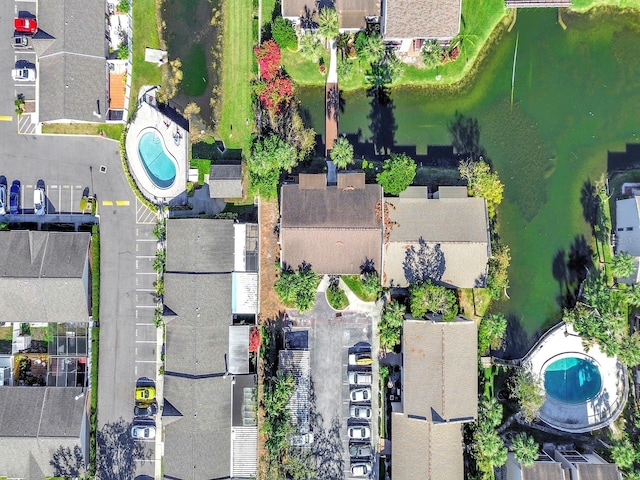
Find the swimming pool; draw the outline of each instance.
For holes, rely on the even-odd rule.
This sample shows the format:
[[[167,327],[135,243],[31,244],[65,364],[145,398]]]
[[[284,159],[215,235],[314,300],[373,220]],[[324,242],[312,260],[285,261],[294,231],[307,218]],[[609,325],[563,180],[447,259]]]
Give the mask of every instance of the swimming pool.
[[[169,156],[166,151],[163,140],[159,132],[154,129],[150,129],[140,136],[138,146],[138,151],[140,159],[148,176],[155,185],[160,188],[168,188],[174,183],[176,176],[176,166],[173,160]]]
[[[587,357],[583,358],[574,356],[567,356],[554,361],[548,365],[544,371],[544,386],[548,395],[561,402],[573,404],[582,403],[594,397],[600,392],[602,385],[602,380],[598,366]]]

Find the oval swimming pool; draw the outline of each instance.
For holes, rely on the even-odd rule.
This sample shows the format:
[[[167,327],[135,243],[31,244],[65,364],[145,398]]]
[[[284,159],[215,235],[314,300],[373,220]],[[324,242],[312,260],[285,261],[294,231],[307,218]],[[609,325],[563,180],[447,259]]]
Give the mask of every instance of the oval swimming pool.
[[[168,188],[173,184],[176,176],[176,168],[175,164],[166,152],[161,135],[154,130],[144,132],[139,139],[138,150],[140,158],[146,172],[154,184],[160,188]]]
[[[602,380],[598,366],[592,361],[587,358],[583,358],[572,356],[568,356],[563,358],[556,360],[547,366],[544,372],[544,386],[548,395],[561,402],[573,404],[585,402],[599,393],[602,385]]]

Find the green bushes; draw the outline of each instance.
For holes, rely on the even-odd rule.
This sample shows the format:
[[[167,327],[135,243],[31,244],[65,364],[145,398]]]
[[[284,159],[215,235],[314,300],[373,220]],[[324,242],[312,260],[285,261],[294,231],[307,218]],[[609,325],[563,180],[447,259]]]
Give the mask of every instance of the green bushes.
[[[331,307],[337,310],[342,310],[348,306],[349,302],[347,297],[345,293],[340,287],[337,281],[332,281],[329,286],[326,292],[327,301]]]
[[[291,22],[281,17],[278,17],[272,22],[271,31],[273,39],[281,49],[287,48],[291,50],[296,50],[298,46],[298,42],[296,34]]]
[[[403,321],[406,310],[405,306],[395,301],[392,301],[386,305],[385,310],[380,320],[378,336],[379,334],[380,347],[384,350],[393,350],[400,345]]]
[[[454,292],[445,287],[434,284],[429,280],[425,281],[427,282],[414,284],[409,287],[411,298],[411,312],[414,317],[421,318],[428,312],[441,314],[444,321],[453,321],[456,317],[458,313],[458,309],[457,300]]]
[[[302,312],[310,310],[315,305],[315,300],[316,290],[319,284],[319,277],[313,272],[308,264],[301,264],[296,271],[290,269],[284,270],[280,273],[280,277],[275,284],[275,290],[282,302],[287,306],[296,308]]]

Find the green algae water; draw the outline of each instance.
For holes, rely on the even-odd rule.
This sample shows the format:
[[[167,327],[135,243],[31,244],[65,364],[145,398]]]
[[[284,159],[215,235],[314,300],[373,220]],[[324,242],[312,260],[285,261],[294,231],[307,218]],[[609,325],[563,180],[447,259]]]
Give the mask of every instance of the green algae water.
[[[626,142],[636,142],[640,133],[638,113],[640,106],[640,58],[634,54],[633,46],[640,44],[640,15],[626,10],[601,11],[589,15],[563,14],[566,30],[559,27],[556,9],[519,10],[516,26],[491,48],[477,75],[464,91],[452,93],[416,88],[393,88],[384,115],[376,114],[365,91],[343,92],[344,110],[340,118],[340,132],[355,136],[363,144],[392,145],[392,149],[414,148],[418,157],[427,153],[427,147],[452,143],[447,126],[457,112],[479,119],[480,142],[505,185],[505,198],[498,212],[500,238],[511,247],[509,298],[493,307],[509,315],[520,329],[520,352],[532,343],[536,334],[561,318],[562,281],[554,279],[554,257],[560,255],[567,259],[571,250],[589,243],[590,229],[584,218],[580,201],[581,190],[586,181],[596,181],[606,170],[607,152],[624,150]],[[318,132],[324,133],[323,89],[300,89],[301,102],[308,110],[311,123]],[[512,70],[517,36],[518,42],[513,106],[511,102]]]

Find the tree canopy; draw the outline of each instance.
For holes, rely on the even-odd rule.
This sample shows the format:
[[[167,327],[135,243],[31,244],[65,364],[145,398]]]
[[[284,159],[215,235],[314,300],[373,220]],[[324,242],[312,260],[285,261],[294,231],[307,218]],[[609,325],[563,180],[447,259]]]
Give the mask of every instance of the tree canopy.
[[[317,62],[324,52],[324,48],[320,40],[316,34],[310,32],[306,32],[301,37],[299,41],[299,46],[300,52],[302,56],[314,62]]]
[[[527,467],[532,466],[538,457],[539,447],[534,438],[521,431],[513,438],[512,446],[515,458],[524,466]]]
[[[319,283],[319,278],[312,270],[310,265],[306,264],[301,264],[296,271],[289,269],[284,270],[280,273],[280,277],[275,284],[275,290],[282,302],[287,306],[296,308],[302,312],[307,311],[312,309],[315,303],[316,290]]]
[[[287,48],[294,51],[298,45],[298,41],[296,33],[290,21],[285,19],[282,17],[278,17],[271,23],[271,31],[274,41],[278,44],[281,49]]]
[[[497,172],[492,172],[488,164],[483,161],[473,161],[469,159],[460,162],[459,171],[462,178],[468,181],[468,191],[470,196],[486,198],[488,215],[492,219],[495,215],[497,206],[501,203],[504,191],[504,186],[500,180]]]
[[[387,304],[383,313],[379,325],[379,335],[380,347],[385,350],[393,350],[396,346],[400,344],[400,340],[404,316],[406,309],[404,305],[396,301],[392,301]]]
[[[623,278],[630,277],[634,272],[636,268],[634,258],[629,253],[625,252],[620,253],[615,255],[612,260],[612,270],[613,276],[619,278]]]
[[[436,313],[442,315],[444,321],[450,321],[454,320],[458,313],[457,299],[453,291],[443,286],[437,285],[428,280],[426,282],[414,284],[409,287],[411,312],[414,317],[421,318],[428,312]]]
[[[247,165],[252,186],[257,189],[261,196],[265,198],[273,198],[277,193],[277,187],[282,170],[290,171],[297,163],[297,158],[295,148],[282,140],[274,134],[270,134],[259,141],[254,142],[253,146],[247,161]]]
[[[318,31],[326,40],[331,40],[338,36],[339,32],[339,19],[337,11],[333,8],[325,7],[320,9],[318,21]]]
[[[512,397],[516,399],[520,406],[522,417],[525,422],[531,423],[538,417],[539,411],[545,400],[545,396],[540,379],[525,367],[520,367],[512,377],[509,384]]]
[[[376,178],[377,182],[383,187],[385,193],[392,195],[397,195],[406,190],[408,186],[412,184],[416,174],[416,165],[413,159],[404,154],[392,154],[390,158],[383,163],[383,171],[378,174]]]
[[[437,40],[433,39],[430,39],[425,42],[421,51],[422,58],[425,68],[430,69],[435,68],[441,64],[443,56],[443,48]]]
[[[507,326],[507,321],[503,314],[498,313],[485,315],[481,320],[478,329],[478,352],[481,354],[486,354],[490,349],[498,349],[502,346]]]
[[[354,148],[349,142],[346,137],[339,137],[335,142],[330,152],[330,157],[336,167],[342,169],[346,169],[348,165],[352,164],[354,160]]]
[[[358,33],[355,44],[356,53],[360,59],[366,63],[372,64],[373,63],[380,63],[384,56],[386,48],[379,33],[375,32],[370,32],[362,31]]]

